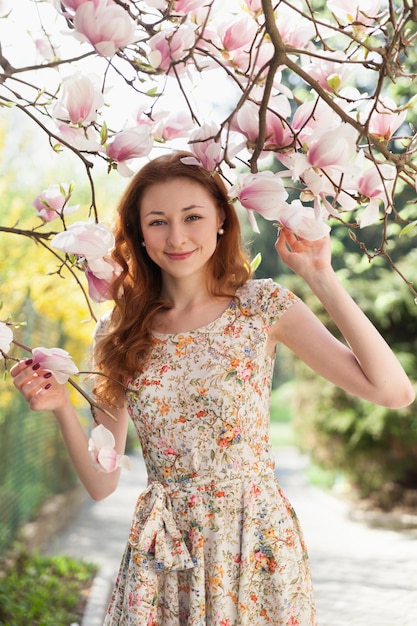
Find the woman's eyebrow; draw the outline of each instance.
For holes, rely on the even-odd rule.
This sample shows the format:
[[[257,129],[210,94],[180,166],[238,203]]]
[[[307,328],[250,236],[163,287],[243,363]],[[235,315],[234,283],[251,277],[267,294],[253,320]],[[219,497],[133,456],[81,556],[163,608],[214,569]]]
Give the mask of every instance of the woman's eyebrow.
[[[145,217],[145,218],[152,215],[157,215],[159,216],[164,215],[164,211],[156,210],[157,209],[153,209],[143,217]],[[181,209],[181,212],[186,212],[192,210],[196,208],[205,208],[201,205],[197,205],[193,204],[194,205],[187,206]]]

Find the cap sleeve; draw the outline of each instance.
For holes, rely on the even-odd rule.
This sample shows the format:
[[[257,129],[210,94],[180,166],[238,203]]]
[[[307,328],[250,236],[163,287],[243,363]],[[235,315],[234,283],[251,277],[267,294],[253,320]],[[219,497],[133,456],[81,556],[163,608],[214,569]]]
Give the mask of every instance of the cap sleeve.
[[[109,328],[111,317],[111,311],[103,315],[97,322],[92,335],[94,344],[101,340],[106,334]]]
[[[250,281],[247,285],[248,291],[245,305],[249,309],[250,313],[260,315],[265,325],[270,325],[277,321],[294,303],[301,299],[292,292],[270,278]]]

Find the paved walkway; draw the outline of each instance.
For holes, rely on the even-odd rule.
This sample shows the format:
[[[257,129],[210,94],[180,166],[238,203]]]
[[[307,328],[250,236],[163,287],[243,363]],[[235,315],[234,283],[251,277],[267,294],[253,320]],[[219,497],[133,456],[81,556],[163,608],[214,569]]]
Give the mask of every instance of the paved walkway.
[[[297,511],[303,528],[310,555],[317,602],[319,626],[417,626],[417,530],[397,531],[372,528],[363,523],[350,520],[348,505],[310,485],[305,476],[306,460],[291,448],[277,450],[277,473],[286,493]],[[124,471],[118,491],[105,500],[96,504],[87,498],[77,517],[68,529],[57,537],[50,549],[53,553],[63,553],[98,563],[100,572],[94,587],[90,604],[82,626],[101,626],[103,612],[110,586],[116,574],[127,537],[134,505],[139,492],[145,487],[146,479],[143,461],[140,456],[133,456],[131,472]]]
[[[309,485],[302,468],[308,465],[295,450],[282,450],[282,455],[277,457],[277,474],[300,519],[310,555],[318,614],[319,626],[417,626],[417,530],[397,532],[385,529],[370,527],[364,523],[353,521],[349,518],[349,505]]]

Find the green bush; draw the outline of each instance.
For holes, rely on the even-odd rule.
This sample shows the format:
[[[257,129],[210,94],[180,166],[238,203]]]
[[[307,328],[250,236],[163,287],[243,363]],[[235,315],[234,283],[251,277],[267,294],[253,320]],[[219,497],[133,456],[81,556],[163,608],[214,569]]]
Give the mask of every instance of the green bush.
[[[81,562],[65,556],[45,557],[20,550],[16,553],[11,554],[0,561],[1,570],[0,581],[0,623],[4,626],[34,626],[38,625],[47,626],[69,626],[73,623],[81,621],[87,597],[86,592],[90,587],[96,571],[96,565]]]
[[[406,488],[417,488],[417,413],[414,406],[398,410],[391,410],[351,397],[328,383],[310,381],[301,385],[297,400],[298,408],[294,426],[297,440],[302,448],[309,451],[314,462],[323,468],[330,470],[335,477],[341,470],[357,490],[361,497],[375,496],[386,482],[394,482]]]

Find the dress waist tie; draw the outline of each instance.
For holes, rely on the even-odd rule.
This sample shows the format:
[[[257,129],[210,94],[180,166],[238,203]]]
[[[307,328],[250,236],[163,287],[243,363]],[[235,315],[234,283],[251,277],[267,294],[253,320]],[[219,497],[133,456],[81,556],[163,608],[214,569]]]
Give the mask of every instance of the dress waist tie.
[[[104,624],[106,626],[134,626],[139,625],[157,626],[158,588],[158,576],[163,573],[193,569],[194,563],[172,515],[170,497],[162,483],[152,482],[139,497],[136,505],[129,537],[119,576],[114,589]]]
[[[137,564],[146,569],[153,569],[157,571],[179,571],[193,568],[194,564],[172,514],[169,494],[161,482],[151,482],[147,489],[139,496],[136,506],[129,538],[135,560]]]

